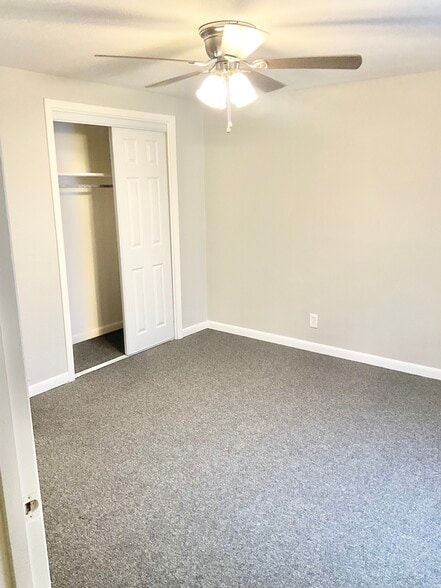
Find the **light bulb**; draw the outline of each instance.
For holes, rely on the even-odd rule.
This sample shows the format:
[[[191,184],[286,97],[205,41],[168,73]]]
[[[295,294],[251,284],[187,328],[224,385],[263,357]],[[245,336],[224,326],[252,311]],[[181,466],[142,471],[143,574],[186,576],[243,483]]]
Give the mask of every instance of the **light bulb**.
[[[232,74],[229,80],[229,84],[232,103],[237,107],[243,107],[255,101],[258,97],[254,88],[246,75],[240,72],[237,72]]]
[[[223,77],[212,73],[211,75],[207,76],[199,89],[197,90],[196,95],[199,100],[210,107],[218,109],[226,109],[226,98],[227,90],[225,80]]]

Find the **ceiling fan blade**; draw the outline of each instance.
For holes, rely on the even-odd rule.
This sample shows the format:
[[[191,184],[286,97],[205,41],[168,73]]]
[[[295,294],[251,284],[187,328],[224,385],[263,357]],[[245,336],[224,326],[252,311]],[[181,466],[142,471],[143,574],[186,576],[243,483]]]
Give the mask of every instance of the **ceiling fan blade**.
[[[154,57],[148,56],[141,56],[119,55],[96,54],[95,57],[126,59],[152,60],[160,61],[179,62],[194,65],[206,65],[206,63],[201,61],[180,59],[172,58]]]
[[[343,55],[339,56],[307,57],[281,58],[270,58],[262,60],[255,60],[259,62],[264,61],[268,64],[268,69],[358,69],[362,63],[362,57],[359,55]]]
[[[256,50],[264,41],[268,33],[254,27],[231,23],[224,26],[222,37],[222,44],[221,46],[223,55],[229,55],[244,59]]]
[[[168,79],[161,81],[145,86],[147,88],[152,88],[159,87],[177,82],[197,76],[202,74],[206,72],[199,71],[195,71],[197,72],[193,72],[179,76]]]
[[[287,86],[286,85],[272,78],[254,70],[253,70],[246,73],[251,83],[258,89],[266,93],[275,91],[280,89]]]

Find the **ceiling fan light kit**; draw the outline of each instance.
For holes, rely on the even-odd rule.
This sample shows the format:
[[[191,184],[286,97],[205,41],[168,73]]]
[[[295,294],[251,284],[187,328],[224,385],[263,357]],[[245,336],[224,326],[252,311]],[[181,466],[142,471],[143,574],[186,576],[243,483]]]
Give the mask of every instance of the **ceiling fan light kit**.
[[[216,74],[209,74],[195,94],[199,100],[208,106],[217,109],[224,109],[227,107],[228,93],[232,104],[239,108],[250,104],[258,98],[257,94],[254,88],[246,76],[240,72],[236,72],[227,77]]]
[[[196,93],[197,98],[208,106],[219,109],[227,109],[227,123],[226,132],[230,133],[232,126],[232,105],[239,108],[250,104],[256,100],[258,96],[252,84],[246,75],[241,69],[241,63],[262,44],[267,34],[250,23],[239,21],[217,21],[202,25],[199,29],[199,33],[204,42],[206,51],[209,58],[214,61],[209,74]]]
[[[227,109],[227,132],[231,132],[232,124],[231,115],[232,105],[240,108],[254,102],[258,96],[255,89],[265,92],[271,92],[282,88],[286,85],[262,73],[261,70],[282,69],[358,69],[363,61],[360,55],[349,55],[310,57],[278,58],[258,58],[248,63],[247,57],[262,45],[268,33],[255,27],[253,24],[241,21],[224,20],[204,24],[199,29],[199,34],[204,42],[206,52],[208,56],[208,61],[203,61],[156,57],[101,55],[95,55],[99,57],[128,58],[180,62],[196,66],[200,70],[151,84],[147,88],[159,87],[200,75],[207,75],[196,94],[197,98],[206,105],[216,109]]]

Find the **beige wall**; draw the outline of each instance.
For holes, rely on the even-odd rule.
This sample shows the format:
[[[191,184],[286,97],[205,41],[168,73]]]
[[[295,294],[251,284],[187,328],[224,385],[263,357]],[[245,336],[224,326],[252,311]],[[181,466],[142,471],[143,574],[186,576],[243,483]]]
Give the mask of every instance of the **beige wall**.
[[[441,72],[295,92],[287,90],[262,97],[252,106],[234,113],[235,125],[230,136],[225,135],[223,115],[213,114],[206,118],[206,168],[207,250],[209,319],[434,367],[441,367]],[[319,330],[309,329],[309,312],[319,313]]]
[[[6,523],[4,511],[3,496],[1,482],[0,478],[0,588],[12,588],[12,582],[9,547],[7,537]]]
[[[4,168],[6,194],[8,199],[26,368],[29,383],[34,384],[63,373],[67,368],[63,339],[64,338],[56,241],[53,214],[44,112],[44,98],[170,114],[176,115],[180,212],[183,319],[184,327],[206,319],[205,239],[203,118],[201,110],[195,100],[185,101],[152,93],[84,82],[0,67],[0,137]]]

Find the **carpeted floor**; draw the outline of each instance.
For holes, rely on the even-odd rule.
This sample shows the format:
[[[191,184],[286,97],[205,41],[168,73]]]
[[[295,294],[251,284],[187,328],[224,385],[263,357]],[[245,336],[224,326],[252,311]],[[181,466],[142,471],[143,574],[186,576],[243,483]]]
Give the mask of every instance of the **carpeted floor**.
[[[230,588],[234,587],[285,588],[433,588],[441,586],[441,470],[440,466],[441,382],[206,330],[117,363],[32,399],[32,405],[50,559],[54,588]]]
[[[78,343],[73,346],[75,373],[78,373],[84,370],[106,362],[117,357],[124,355],[124,343],[123,330],[120,329],[104,335]]]

